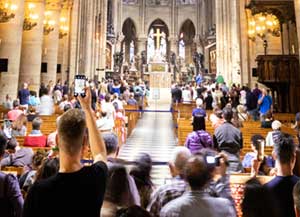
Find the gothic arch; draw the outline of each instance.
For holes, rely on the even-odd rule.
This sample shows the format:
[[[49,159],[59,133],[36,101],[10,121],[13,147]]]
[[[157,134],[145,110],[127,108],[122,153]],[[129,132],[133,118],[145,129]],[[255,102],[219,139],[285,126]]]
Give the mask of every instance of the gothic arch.
[[[130,53],[132,42],[133,44],[134,53],[136,53],[136,49],[137,37],[137,31],[136,26],[134,22],[131,18],[127,18],[124,22],[122,26],[122,32],[124,36],[124,40],[122,42],[122,46],[123,50],[125,53],[125,61],[127,61],[127,63],[130,63],[130,59],[133,57],[130,58]]]
[[[187,19],[183,21],[180,27],[179,32],[179,37],[182,32],[187,32],[191,33],[188,35],[190,36],[187,41],[190,41],[195,37],[196,33],[196,28],[192,20],[188,19]]]
[[[167,36],[169,36],[169,27],[167,23],[168,22],[166,22],[160,18],[156,17],[158,18],[153,19],[152,22],[150,22],[147,26],[147,32],[148,34],[150,30],[153,25],[153,24],[158,23],[159,23],[159,22],[165,26],[167,31],[166,32]]]
[[[184,58],[186,64],[192,64],[193,62],[193,54],[196,50],[194,40],[196,33],[196,29],[194,24],[190,19],[186,19],[182,24],[179,30],[178,39],[179,37],[178,50],[180,52],[178,52],[181,57]]]

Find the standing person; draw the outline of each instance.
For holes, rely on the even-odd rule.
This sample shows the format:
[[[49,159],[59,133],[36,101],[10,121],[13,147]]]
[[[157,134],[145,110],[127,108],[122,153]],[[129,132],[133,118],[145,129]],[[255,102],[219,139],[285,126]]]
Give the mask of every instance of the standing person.
[[[266,115],[269,111],[272,112],[272,99],[267,93],[266,89],[262,89],[262,94],[259,96],[258,101],[260,116],[261,123],[264,120]]]
[[[0,210],[1,216],[6,217],[21,217],[22,215],[23,199],[20,189],[17,177],[13,175],[2,173],[0,170]],[[5,152],[6,147],[7,143],[7,139],[3,132],[0,131],[0,160],[1,160]]]
[[[173,103],[180,103],[182,98],[182,91],[179,85],[177,83],[174,88],[171,90],[172,98]]]
[[[54,103],[52,98],[49,94],[49,93],[48,89],[43,89],[41,92],[42,95],[40,99],[40,104],[37,108],[37,113],[40,115],[52,115],[54,112]]]
[[[100,216],[105,190],[107,176],[106,155],[106,148],[101,134],[97,129],[91,106],[91,94],[89,89],[86,89],[86,98],[78,97],[83,111],[76,109],[69,110],[62,115],[58,123],[58,133],[57,137],[59,152],[60,165],[58,174],[50,178],[35,183],[30,190],[27,196],[24,207],[23,217],[35,217],[42,216],[46,217],[67,216],[85,216],[98,217]],[[81,163],[81,158],[82,154],[87,147],[88,141],[93,156],[94,162],[90,167],[84,167]],[[55,206],[49,207],[55,202]]]
[[[250,90],[247,86],[246,89],[246,105],[247,111],[254,121],[257,121],[258,119],[258,111],[257,109],[258,99],[254,93],[250,91]]]
[[[62,95],[68,95],[69,93],[69,88],[68,81],[65,81],[63,86],[62,89]]]
[[[29,84],[25,83],[23,84],[23,88],[19,90],[18,95],[18,96],[20,103],[21,106],[27,109],[28,108],[29,100],[30,93],[28,89],[28,85]]]
[[[228,155],[229,163],[229,171],[236,172],[241,172],[243,169],[240,161],[240,157],[239,155],[240,151],[243,147],[243,139],[241,131],[233,125],[231,121],[232,121],[233,115],[232,109],[224,107],[223,112],[223,116],[225,120],[225,122],[215,130],[213,138],[214,143],[214,147],[218,149],[220,151],[224,151]]]
[[[196,106],[197,106],[192,112],[192,119],[193,131],[204,130],[204,132],[206,128],[205,125],[206,111],[202,108],[203,104],[203,100],[199,98],[199,99],[196,100]]]
[[[7,94],[4,102],[3,103],[4,108],[9,109],[9,110],[13,109],[13,102],[10,96]]]
[[[189,183],[190,188],[187,192],[180,197],[170,202],[165,205],[160,213],[160,217],[222,217],[236,217],[235,211],[231,205],[231,203],[229,200],[222,198],[218,198],[210,196],[208,192],[206,192],[206,187],[212,179],[212,175],[208,166],[203,156],[196,156],[189,159],[186,165],[185,170],[185,180]]]
[[[295,213],[293,203],[293,196],[292,194],[294,185],[300,180],[299,178],[293,174],[293,169],[295,165],[296,157],[296,147],[294,144],[292,136],[285,134],[281,134],[277,141],[274,145],[274,157],[276,162],[275,167],[277,171],[276,177],[266,184],[266,187],[269,189],[277,203],[273,206],[279,207],[280,217],[295,217]],[[254,167],[254,172],[259,169]],[[255,165],[258,167],[259,164]]]

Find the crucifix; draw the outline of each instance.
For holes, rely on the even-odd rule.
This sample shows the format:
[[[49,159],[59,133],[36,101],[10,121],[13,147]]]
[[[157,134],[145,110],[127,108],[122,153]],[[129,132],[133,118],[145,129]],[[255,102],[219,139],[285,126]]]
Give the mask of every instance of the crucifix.
[[[155,34],[152,35],[155,36],[157,40],[156,41],[156,49],[159,49],[160,47],[160,37],[164,36],[163,35],[160,31],[159,27],[158,29],[157,29]]]

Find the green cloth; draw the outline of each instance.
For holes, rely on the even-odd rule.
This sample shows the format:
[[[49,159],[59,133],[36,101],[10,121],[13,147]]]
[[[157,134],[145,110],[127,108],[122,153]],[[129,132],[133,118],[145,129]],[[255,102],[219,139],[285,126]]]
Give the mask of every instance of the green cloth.
[[[224,79],[222,75],[218,75],[217,80],[216,78],[216,82],[220,84],[223,83],[224,83]]]

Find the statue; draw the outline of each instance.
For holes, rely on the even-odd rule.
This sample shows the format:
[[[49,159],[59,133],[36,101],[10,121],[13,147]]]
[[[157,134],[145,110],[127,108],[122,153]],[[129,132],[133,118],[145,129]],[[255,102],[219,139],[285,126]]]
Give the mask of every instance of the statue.
[[[176,54],[173,52],[172,51],[170,58],[170,62],[172,65],[176,65]]]
[[[142,64],[142,65],[146,65],[147,64],[147,60],[146,51],[142,51],[141,53],[141,57],[142,61],[141,60]]]
[[[201,68],[202,70],[204,67],[203,63],[204,59],[204,55],[202,53],[194,52],[193,59],[194,65],[195,63],[196,73],[198,74]]]

